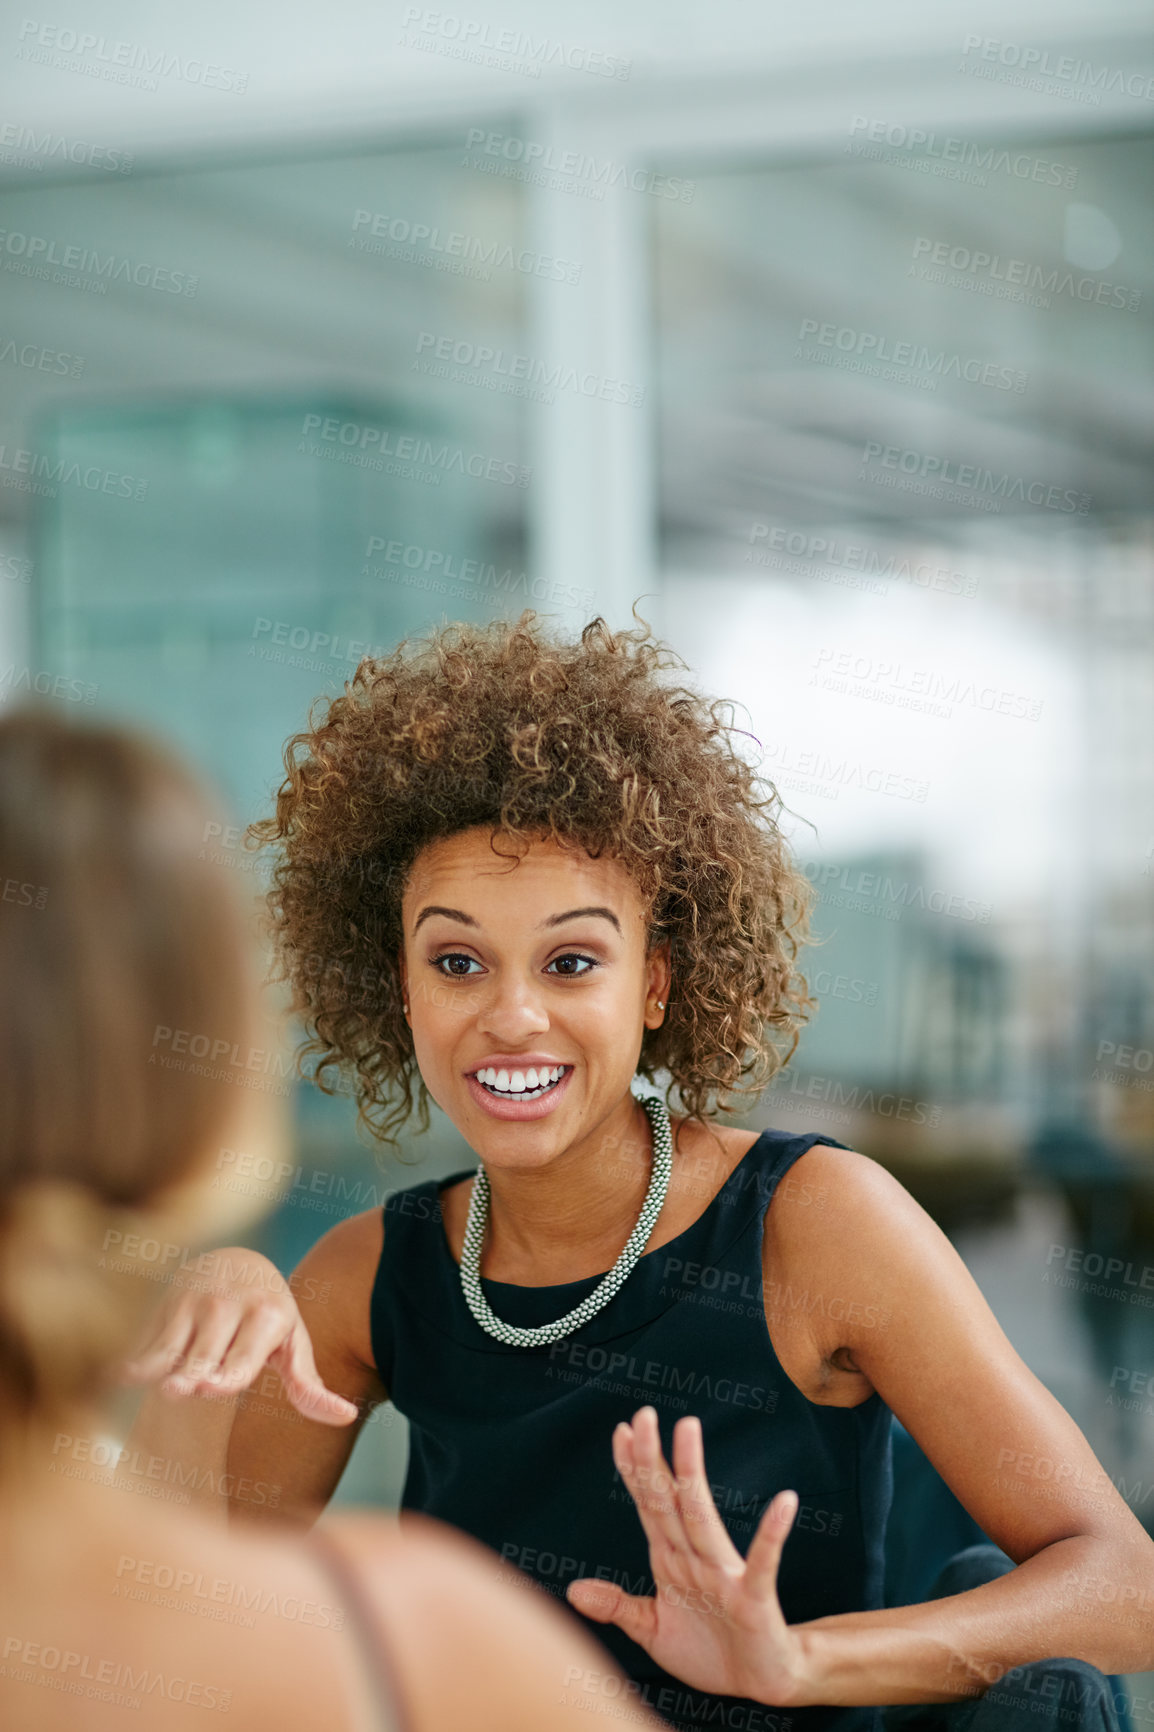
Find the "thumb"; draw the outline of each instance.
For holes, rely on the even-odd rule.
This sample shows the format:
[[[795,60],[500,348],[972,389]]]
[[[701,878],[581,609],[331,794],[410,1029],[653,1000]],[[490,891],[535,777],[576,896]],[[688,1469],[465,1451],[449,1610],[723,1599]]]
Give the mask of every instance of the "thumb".
[[[288,1340],[269,1359],[280,1374],[287,1398],[295,1409],[305,1417],[322,1424],[345,1425],[352,1423],[358,1416],[359,1410],[355,1403],[329,1390],[317,1373],[310,1340],[304,1326],[301,1322],[294,1329]]]
[[[656,1602],[654,1598],[629,1595],[614,1583],[585,1577],[569,1584],[566,1597],[574,1609],[597,1622],[614,1624],[646,1650],[656,1634]]]

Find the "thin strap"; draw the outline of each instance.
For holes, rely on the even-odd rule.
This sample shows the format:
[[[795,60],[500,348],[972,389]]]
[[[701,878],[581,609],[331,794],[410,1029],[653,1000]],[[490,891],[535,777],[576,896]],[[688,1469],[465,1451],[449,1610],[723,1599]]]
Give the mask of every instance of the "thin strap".
[[[349,1613],[353,1632],[371,1678],[382,1732],[411,1732],[412,1723],[406,1711],[399,1691],[394,1667],[388,1655],[377,1608],[373,1605],[356,1570],[343,1549],[329,1533],[315,1526],[307,1536],[310,1545],[323,1561],[323,1566],[338,1585],[340,1597]]]

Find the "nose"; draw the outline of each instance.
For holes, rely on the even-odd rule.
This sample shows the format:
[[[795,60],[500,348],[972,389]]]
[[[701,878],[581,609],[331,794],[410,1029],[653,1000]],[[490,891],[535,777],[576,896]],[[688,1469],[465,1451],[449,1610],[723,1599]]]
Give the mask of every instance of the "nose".
[[[495,1046],[516,1046],[532,1036],[545,1032],[549,1026],[549,1017],[541,990],[534,981],[509,973],[493,978],[478,1015],[478,1031],[493,1039]]]

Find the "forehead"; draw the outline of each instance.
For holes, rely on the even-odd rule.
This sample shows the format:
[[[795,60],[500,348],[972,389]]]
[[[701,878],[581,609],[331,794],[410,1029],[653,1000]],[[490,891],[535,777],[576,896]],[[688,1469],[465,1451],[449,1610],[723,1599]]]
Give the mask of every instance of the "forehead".
[[[642,907],[642,898],[633,877],[619,861],[606,855],[593,860],[578,843],[560,843],[552,838],[536,838],[517,846],[525,852],[512,856],[512,845],[502,837],[495,839],[500,855],[491,848],[492,827],[478,826],[428,844],[415,858],[406,882],[402,905],[408,910],[437,891],[439,900],[450,885],[454,886],[458,907],[474,908],[511,897],[522,902],[527,896],[603,902],[627,911]]]

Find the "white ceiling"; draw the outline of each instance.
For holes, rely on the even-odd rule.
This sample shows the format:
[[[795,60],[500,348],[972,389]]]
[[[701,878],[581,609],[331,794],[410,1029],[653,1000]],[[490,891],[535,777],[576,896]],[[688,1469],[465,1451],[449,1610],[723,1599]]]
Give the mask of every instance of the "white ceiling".
[[[280,0],[244,5],[231,0],[198,0],[194,6],[151,0],[100,0],[80,8],[13,11],[0,39],[0,74],[5,120],[96,136],[140,151],[396,127],[438,112],[488,105],[536,106],[557,100],[630,109],[684,81],[771,79],[873,63],[957,56],[971,34],[1029,46],[1116,48],[1113,63],[1151,62],[1148,0],[851,0],[818,0],[805,6],[749,0],[635,0],[623,7],[618,0],[505,0],[498,6],[467,0],[460,6],[418,7],[376,0]],[[170,74],[156,91],[137,89],[25,57],[41,37],[27,28],[29,18],[46,32],[71,26],[102,38],[109,57],[115,42],[226,67],[248,76],[244,93],[213,90]],[[465,62],[451,51],[467,30],[494,41],[508,29],[583,54],[625,57],[632,62],[627,80],[546,65],[540,79]],[[419,12],[415,36],[429,50],[403,45],[405,21]],[[97,50],[69,57],[96,66]],[[1135,116],[1151,105],[1133,102]]]
[[[1150,0],[829,0],[785,7],[780,0],[632,0],[461,2],[460,11],[338,0],[323,12],[313,4],[87,0],[81,26],[111,55],[117,42],[247,73],[244,93],[213,91],[169,74],[156,92],[118,85],[76,70],[103,64],[94,51],[52,67],[21,57],[40,32],[68,28],[68,17],[30,9],[0,30],[3,122],[138,153],[133,176],[5,162],[0,131],[0,223],[203,273],[195,301],[131,290],[104,298],[49,289],[23,276],[0,277],[6,312],[0,331],[87,358],[79,381],[15,367],[1,377],[0,443],[19,445],[46,404],[125,392],[354,387],[381,398],[416,388],[410,371],[416,331],[435,318],[437,331],[482,328],[517,335],[524,283],[515,278],[450,294],[452,281],[420,269],[367,267],[347,254],[347,204],[379,201],[399,172],[411,203],[422,183],[419,153],[392,168],[384,156],[345,168],[308,155],[321,142],[373,148],[400,134],[459,145],[478,115],[517,115],[565,145],[593,140],[615,157],[701,165],[726,155],[753,162],[844,141],[850,116],[920,117],[973,135],[1052,137],[1149,129],[1154,103],[1120,95],[1093,107],[960,74],[964,42],[975,36],[1154,74]],[[510,30],[582,54],[630,58],[628,79],[548,69],[537,79],[402,45],[405,18],[416,11],[420,21],[454,20],[417,36],[437,50],[469,26],[495,40]],[[1149,440],[1149,405],[1113,379],[1107,401],[1084,355],[1071,353],[1063,400],[1077,402],[1089,432],[1124,422],[1136,450]],[[728,229],[725,249],[749,247],[731,266],[756,275],[759,293],[793,304],[799,265],[753,223]],[[600,351],[597,254],[590,259],[580,296],[566,287],[552,297],[592,303],[580,340],[529,337],[535,351],[615,370]],[[483,419],[502,455],[517,437],[513,401],[480,391],[458,394],[460,414]],[[862,392],[837,376],[803,381],[810,408],[841,427]],[[1133,188],[1108,187],[1118,227],[1144,255],[1139,176]],[[739,476],[753,456],[747,429],[730,424],[739,451],[715,438],[720,467]],[[511,221],[505,183],[485,182],[487,233],[500,234]],[[1134,451],[1103,449],[1118,487],[1094,486],[1104,498],[1127,496]],[[676,479],[695,518],[710,519],[707,477]],[[8,485],[0,491],[0,526],[24,521],[30,497]],[[566,470],[573,470],[571,431],[560,407],[541,420],[566,445]],[[902,192],[909,212],[938,191],[911,174]],[[801,272],[803,311],[817,302],[818,257]],[[203,165],[209,173],[149,176],[148,167]],[[947,310],[960,325],[988,309],[962,303]],[[596,490],[572,485],[582,519]],[[560,217],[577,217],[580,200],[554,199]],[[1104,318],[1094,330],[1098,346],[1111,337]],[[350,196],[368,173],[376,190]],[[712,403],[704,393],[697,412],[707,423]],[[789,430],[797,449],[808,427]]]

